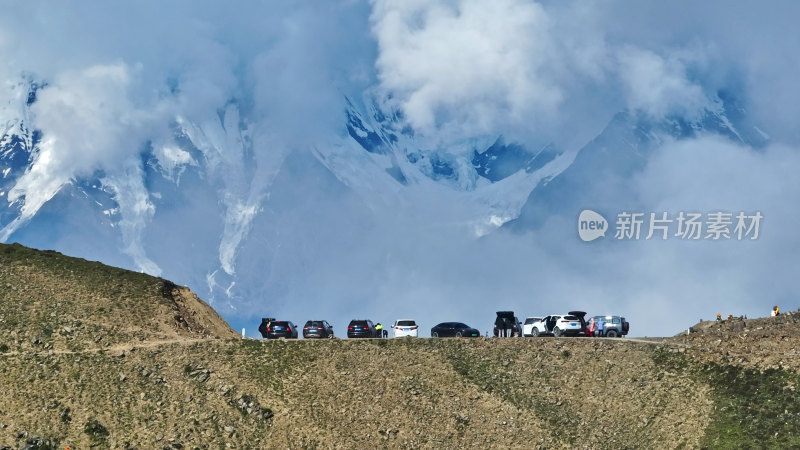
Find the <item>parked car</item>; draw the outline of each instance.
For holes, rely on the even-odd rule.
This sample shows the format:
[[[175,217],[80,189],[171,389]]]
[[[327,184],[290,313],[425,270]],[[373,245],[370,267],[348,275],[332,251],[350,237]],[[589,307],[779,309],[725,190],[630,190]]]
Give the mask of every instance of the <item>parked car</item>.
[[[332,326],[325,320],[308,320],[303,327],[303,338],[334,338],[334,331]]]
[[[502,320],[504,318],[506,322],[511,324],[511,337],[520,337],[523,328],[521,323],[515,315],[513,311],[497,311],[497,318]],[[494,330],[494,336],[497,337],[501,334],[496,324],[497,320],[496,319]]]
[[[583,336],[589,336],[588,329],[587,323],[585,319],[586,312],[582,311],[569,311],[568,315],[577,317],[580,323],[581,328],[577,334]]]
[[[261,334],[263,338],[267,338],[268,332],[267,330],[270,324],[277,320],[274,318],[262,318],[261,324],[259,325],[258,330]]]
[[[262,333],[262,336],[267,339],[276,339],[280,338],[293,339],[298,339],[298,334],[297,327],[292,321],[271,321],[266,329],[266,334]]]
[[[370,320],[353,320],[348,324],[347,335],[348,338],[377,338],[381,337],[375,327],[374,323]]]
[[[480,337],[480,333],[478,330],[460,322],[445,322],[438,324],[431,329],[431,337],[437,338],[440,337]]]
[[[549,315],[545,317],[540,321],[533,323],[531,330],[531,335],[535,337],[544,335],[565,336],[567,335],[576,336],[583,332],[585,333],[585,329],[582,325],[581,320],[579,316],[567,314],[563,315],[555,314],[557,315]]]
[[[523,336],[527,337],[531,337],[532,336],[532,332],[533,324],[542,320],[542,317],[527,317],[523,325]]]
[[[619,337],[627,335],[629,330],[629,322],[624,317],[618,316],[609,315],[605,316],[594,316],[595,323],[602,319],[604,323],[604,332],[597,336],[612,337]]]
[[[418,326],[414,320],[408,319],[398,319],[392,326],[393,333],[393,337],[397,338],[400,337],[418,337]]]

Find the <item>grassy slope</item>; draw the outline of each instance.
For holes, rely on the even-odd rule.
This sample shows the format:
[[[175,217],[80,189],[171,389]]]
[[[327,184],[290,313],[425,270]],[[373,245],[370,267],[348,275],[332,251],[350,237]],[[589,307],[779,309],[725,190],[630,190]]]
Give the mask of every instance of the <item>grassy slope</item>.
[[[9,245],[0,244],[0,304],[2,308],[0,319],[0,344],[17,351],[32,350],[83,350],[133,342],[162,339],[199,338],[206,336],[235,337],[235,333],[213,310],[186,289],[176,286],[169,281],[143,274],[106,266],[100,263],[65,256],[56,252],[32,250],[17,244]]]
[[[0,430],[0,444],[18,444],[18,433],[25,432],[79,448],[97,439],[86,432],[87,424],[100,423],[109,433],[100,440],[112,447],[124,447],[126,442],[145,449],[164,445],[173,439],[188,447],[221,447],[226,443],[252,448],[264,447],[268,442],[281,447],[364,447],[377,440],[396,446],[484,447],[489,443],[514,447],[569,446],[601,439],[604,445],[625,447],[633,440],[651,446],[674,436],[695,447],[701,440],[711,406],[704,386],[682,375],[665,376],[652,361],[650,345],[628,347],[626,343],[594,345],[550,340],[506,341],[478,339],[469,341],[370,341],[272,342],[225,340],[166,345],[157,349],[143,348],[119,354],[27,354],[4,358],[0,376],[0,403],[7,428]],[[553,366],[531,367],[555,354],[560,371]]]
[[[745,350],[734,347],[740,335],[694,337],[685,353],[673,344],[659,345],[617,341],[573,339],[514,339],[266,342],[240,339],[210,310],[164,280],[18,246],[0,246],[0,447],[36,442],[58,447],[165,448],[223,448],[228,444],[240,448],[290,447],[295,448],[363,448],[381,442],[394,447],[583,447],[789,447],[798,445],[797,365],[759,370],[757,361],[772,361],[758,349],[776,352],[774,340],[757,335]],[[709,353],[709,348],[730,343],[731,353]],[[747,366],[742,366],[738,355],[747,352]]]

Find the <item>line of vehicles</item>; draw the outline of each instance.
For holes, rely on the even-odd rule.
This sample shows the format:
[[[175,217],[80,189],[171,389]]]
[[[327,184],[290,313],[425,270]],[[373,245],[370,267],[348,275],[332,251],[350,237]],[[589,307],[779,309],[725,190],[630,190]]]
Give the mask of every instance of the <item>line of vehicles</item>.
[[[583,311],[572,311],[566,314],[555,314],[542,317],[527,317],[522,327],[523,335],[527,337],[550,336],[583,336],[606,337],[620,337],[628,335],[630,323],[624,317],[615,315],[593,316],[587,320]]]
[[[581,311],[571,311],[566,314],[553,314],[541,317],[535,316],[526,318],[523,325],[512,311],[498,311],[494,329],[494,337],[584,336],[607,337],[621,337],[627,335],[629,330],[629,323],[624,317],[613,315],[593,316],[586,320],[586,313]],[[301,333],[305,339],[335,337],[333,326],[325,320],[309,320],[300,328],[291,321],[264,317],[258,329],[264,339],[297,339]],[[387,337],[390,329],[394,338],[407,337],[419,337],[419,326],[414,319],[398,319],[386,330],[379,324],[367,319],[353,319],[348,325],[346,333],[347,338],[378,338]],[[431,328],[430,336],[434,338],[457,337],[481,337],[481,331],[462,322],[442,322]]]

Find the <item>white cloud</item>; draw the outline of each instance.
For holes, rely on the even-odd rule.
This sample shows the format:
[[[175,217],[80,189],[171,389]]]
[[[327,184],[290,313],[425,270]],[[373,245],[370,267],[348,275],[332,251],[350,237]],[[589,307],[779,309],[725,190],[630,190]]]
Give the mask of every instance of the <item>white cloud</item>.
[[[675,309],[664,318],[672,323],[672,330],[678,331],[681,322],[687,326],[700,317],[710,319],[715,313],[755,316],[764,316],[776,302],[786,309],[798,307],[794,280],[800,264],[794,254],[800,243],[800,234],[797,230],[800,213],[785,200],[800,197],[800,182],[795,174],[800,164],[800,149],[778,144],[759,152],[719,138],[702,138],[695,140],[671,143],[652,159],[643,173],[636,177],[630,187],[653,212],[668,211],[673,215],[680,211],[694,211],[706,214],[718,211],[751,214],[759,212],[763,215],[757,240],[733,240],[725,242],[683,242],[679,240],[649,242],[629,247],[618,255],[620,261],[639,261],[627,266],[631,274],[620,276],[616,281],[629,285],[629,301],[644,315],[650,306],[665,312]],[[658,297],[646,302],[648,296]]]
[[[95,170],[115,167],[120,159],[141,151],[147,137],[166,129],[164,106],[151,104],[147,109],[137,107],[131,100],[130,93],[132,81],[136,71],[123,63],[106,65],[95,65],[79,71],[66,71],[51,81],[49,87],[38,92],[38,99],[32,108],[34,125],[43,133],[43,139],[29,169],[9,192],[7,201],[22,203],[21,215],[3,229],[2,236],[4,240],[26,222],[68,182],[78,176],[90,176]],[[133,212],[122,209],[123,216]]]
[[[372,29],[378,43],[379,54],[376,63],[381,92],[404,111],[410,125],[417,131],[446,143],[487,133],[508,134],[513,139],[548,139],[567,144],[580,145],[589,137],[580,128],[595,130],[615,112],[626,107],[643,110],[658,117],[672,111],[694,113],[704,106],[705,91],[687,75],[690,64],[698,65],[701,56],[687,46],[647,49],[635,40],[616,40],[602,7],[592,2],[571,2],[562,5],[544,4],[527,0],[507,0],[487,2],[478,0],[444,0],[401,3],[375,0],[373,4]]]
[[[798,6],[789,2],[780,8],[736,7],[717,2],[683,2],[661,5],[582,1],[565,2],[452,0],[398,2],[374,0],[371,27],[379,48],[376,65],[381,93],[405,112],[408,123],[435,143],[445,145],[489,132],[524,141],[550,140],[573,148],[582,145],[618,111],[625,108],[639,109],[657,117],[668,113],[697,114],[720,89],[743,90],[760,95],[745,99],[758,108],[758,114],[786,132],[797,103],[784,94],[794,91],[792,74],[797,72],[796,58],[788,57],[799,34],[784,22]],[[773,30],[762,24],[757,34],[742,32],[741,23],[751,23],[757,17],[760,24],[775,23],[783,24]],[[793,30],[787,35],[778,36],[777,30]]]
[[[675,113],[694,114],[708,104],[707,98],[701,87],[687,79],[687,71],[685,63],[677,56],[663,57],[652,51],[626,46],[618,52],[619,74],[627,94],[626,98],[629,108],[642,111],[657,117],[661,117],[668,113]]]
[[[380,52],[376,63],[382,88],[398,98],[411,124],[420,131],[431,131],[441,126],[456,126],[459,133],[473,127],[476,134],[493,131],[499,122],[557,108],[563,96],[560,86],[552,81],[546,64],[553,57],[554,45],[548,29],[549,19],[543,8],[536,3],[514,0],[504,0],[488,2],[477,0],[463,0],[455,2],[393,2],[373,1],[372,23]]]

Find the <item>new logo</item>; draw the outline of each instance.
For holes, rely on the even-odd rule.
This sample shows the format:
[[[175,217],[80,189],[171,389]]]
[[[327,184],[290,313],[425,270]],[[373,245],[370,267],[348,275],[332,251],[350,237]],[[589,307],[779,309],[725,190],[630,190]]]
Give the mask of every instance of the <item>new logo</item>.
[[[592,241],[601,237],[604,237],[608,227],[608,223],[604,217],[598,213],[591,210],[582,210],[578,219],[578,234],[581,239],[586,242]]]

